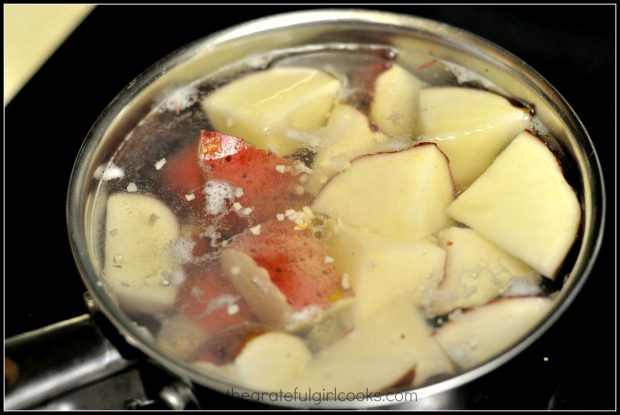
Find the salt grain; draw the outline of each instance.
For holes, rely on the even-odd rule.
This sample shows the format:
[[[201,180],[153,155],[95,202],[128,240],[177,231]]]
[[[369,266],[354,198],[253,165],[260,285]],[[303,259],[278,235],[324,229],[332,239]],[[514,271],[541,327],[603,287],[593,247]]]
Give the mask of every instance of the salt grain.
[[[349,277],[350,276],[346,273],[342,275],[341,284],[342,288],[346,290],[347,289],[351,288]]]
[[[163,158],[156,162],[154,166],[156,170],[160,170],[166,163],[166,158]]]
[[[238,198],[242,197],[244,194],[244,192],[242,188],[241,187],[237,187],[235,190],[235,197]]]
[[[324,261],[325,264],[330,264],[334,262],[334,259],[333,258],[329,256],[325,256]]]
[[[261,226],[260,224],[251,228],[249,228],[250,232],[254,235],[260,235],[261,231]]]
[[[229,306],[228,304],[227,311],[228,315],[233,315],[239,312],[239,306],[236,304],[230,304]]]
[[[287,168],[283,165],[277,165],[275,168],[276,171],[282,174],[285,173],[286,169]]]
[[[235,304],[239,299],[239,297],[228,294],[223,294],[209,301],[207,306],[205,310],[198,316],[200,318],[205,317],[211,314],[217,310],[225,307],[229,307]]]
[[[195,195],[192,193],[188,194],[186,194],[185,197],[187,201],[191,201],[195,199]]]
[[[125,174],[123,169],[117,166],[112,162],[108,163],[110,164],[105,165],[101,165],[95,170],[94,177],[103,181],[108,181],[116,179],[121,179],[125,177]]]
[[[233,204],[233,208],[236,212],[237,211],[242,209],[242,205],[238,202],[234,202]]]
[[[276,217],[278,221],[283,221],[285,219],[285,215],[281,213],[277,213],[279,214],[276,214]]]
[[[127,192],[136,192],[138,190],[137,186],[134,182],[131,182],[127,185],[127,189],[126,187]]]

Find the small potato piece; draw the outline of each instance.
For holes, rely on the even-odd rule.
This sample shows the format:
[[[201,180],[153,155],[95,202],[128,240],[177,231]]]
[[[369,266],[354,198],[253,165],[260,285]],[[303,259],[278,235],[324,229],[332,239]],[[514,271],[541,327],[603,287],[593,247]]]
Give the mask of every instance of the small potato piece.
[[[131,193],[117,193],[110,196],[107,203],[104,279],[123,307],[134,312],[154,312],[166,310],[174,305],[178,286],[171,283],[171,277],[175,269],[175,263],[171,249],[172,243],[180,236],[180,229],[177,219],[169,208],[159,200],[147,195]]]
[[[521,297],[519,298],[503,299],[468,311],[458,318],[447,323],[438,329],[433,337],[454,362],[462,368],[466,369],[482,363],[505,350],[536,326],[551,309],[553,301],[547,298],[537,297]]]
[[[459,190],[464,190],[486,170],[500,152],[522,131],[530,124],[531,116],[526,109],[515,107],[504,97],[487,91],[458,87],[436,87],[420,90],[420,107],[421,133],[426,141],[435,142],[450,160],[450,168],[456,184]]]
[[[311,355],[301,339],[295,336],[279,332],[271,332],[259,336],[249,341],[235,361],[240,378],[244,383],[258,387],[263,390],[276,390],[281,387],[291,378],[299,373],[311,359]]]
[[[339,103],[333,110],[323,133],[320,145],[314,158],[313,171],[309,178],[305,188],[312,194],[316,194],[332,176],[348,167],[350,161],[357,157],[378,152],[381,144],[385,143],[388,139],[383,133],[371,131],[367,117],[352,106]]]
[[[503,294],[515,284],[519,284],[523,287],[527,287],[530,292],[539,290],[540,275],[527,265],[485,239],[472,229],[453,227],[438,232],[438,239],[441,247],[446,250],[447,254],[445,277],[429,304],[431,314],[438,315],[445,314],[457,308],[466,308],[482,305]]]
[[[528,132],[524,132],[517,137],[497,158],[481,177],[455,200],[447,209],[449,215],[470,227],[489,240],[524,262],[546,277],[554,279],[560,267],[576,238],[581,218],[581,207],[575,192],[567,182],[556,157],[543,142]]]
[[[412,74],[395,63],[391,68],[380,75],[376,81],[374,96],[370,110],[370,118],[379,128],[384,133],[391,137],[413,138],[418,130],[419,104],[419,93],[424,83]]]
[[[295,139],[295,132],[306,132],[322,126],[327,119],[341,87],[340,81],[316,69],[296,67],[281,67],[253,73],[236,80],[212,93],[202,103],[203,108],[213,125],[218,131],[241,138],[257,148],[269,150],[283,157],[291,154],[303,146],[303,141]]]
[[[444,250],[425,238],[411,241],[387,237],[359,229],[346,224],[327,240],[327,247],[337,266],[348,274],[355,295],[354,314],[356,323],[363,322],[374,315],[384,307],[404,296],[421,300],[427,290],[436,289],[443,278],[446,254]]]
[[[454,200],[454,190],[447,159],[434,144],[426,143],[401,151],[363,156],[354,160],[348,169],[333,177],[319,193],[311,206],[314,211],[385,236],[411,240],[426,237],[437,231],[449,226],[453,223],[444,209]]]

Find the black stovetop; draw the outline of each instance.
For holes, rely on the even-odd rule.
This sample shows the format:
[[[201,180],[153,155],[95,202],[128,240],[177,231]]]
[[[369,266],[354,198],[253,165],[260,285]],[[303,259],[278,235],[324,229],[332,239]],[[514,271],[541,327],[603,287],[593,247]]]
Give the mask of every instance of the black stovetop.
[[[65,199],[71,168],[83,139],[99,114],[121,89],[152,63],[189,42],[234,24],[265,15],[311,7],[235,6],[98,6],[5,108],[6,217],[5,332],[7,337],[87,312],[82,299],[84,287],[73,262],[65,225]],[[604,170],[608,192],[607,232],[597,264],[582,291],[556,324],[528,349],[497,370],[458,389],[444,399],[443,407],[461,409],[615,409],[616,328],[614,246],[615,216],[615,128],[615,6],[402,6],[365,6],[440,20],[480,35],[512,52],[533,67],[555,86],[579,115],[594,141]],[[259,408],[248,403],[225,398],[214,393],[207,396],[205,408]]]

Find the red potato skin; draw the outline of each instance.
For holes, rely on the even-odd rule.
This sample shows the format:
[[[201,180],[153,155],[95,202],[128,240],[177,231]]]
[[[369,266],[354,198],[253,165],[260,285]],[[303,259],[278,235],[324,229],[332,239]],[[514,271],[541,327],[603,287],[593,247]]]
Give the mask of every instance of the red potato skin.
[[[230,247],[240,250],[250,257],[261,267],[267,270],[272,281],[284,295],[293,310],[298,310],[311,305],[328,306],[339,298],[351,294],[350,290],[343,290],[341,284],[342,273],[337,270],[332,264],[325,264],[326,251],[319,242],[308,230],[297,230],[293,222],[286,219],[282,221],[272,220],[261,224],[260,235],[255,235],[247,231],[238,236]]]
[[[224,239],[241,232],[248,227],[261,223],[290,208],[299,208],[309,201],[309,195],[297,195],[296,190],[299,185],[299,174],[292,171],[292,161],[263,150],[248,146],[242,139],[217,132],[202,130],[197,144],[194,142],[171,156],[161,171],[163,187],[174,193],[183,206],[188,206],[193,217],[205,226],[213,225]],[[210,180],[226,181],[233,189],[242,188],[243,195],[234,199],[226,200],[226,210],[220,214],[214,215],[208,214],[205,209],[206,197],[204,193],[204,186]],[[251,208],[252,212],[248,215],[233,209],[234,202],[238,202],[244,208]],[[190,193],[196,197],[189,202],[184,198]],[[287,170],[282,173],[275,169],[281,165]]]
[[[300,196],[295,193],[296,188],[299,184],[299,177],[289,170],[292,166],[292,161],[278,156],[272,153],[247,146],[241,139],[216,132],[201,131],[199,151],[205,180],[221,180],[226,182],[234,188],[241,188],[244,194],[235,200],[245,208],[253,208],[252,213],[247,217],[243,217],[234,212],[228,214],[220,221],[226,234],[235,234],[250,226],[256,225],[274,217],[278,213],[290,208],[301,207],[307,201],[307,197]],[[275,169],[279,166],[283,166],[287,170],[282,173]]]
[[[193,266],[186,267],[187,279],[184,283],[177,297],[176,309],[203,328],[208,334],[214,334],[226,329],[250,322],[255,322],[256,320],[241,296],[230,284],[218,266],[211,265],[201,267]],[[237,313],[230,315],[225,305],[207,314],[207,310],[211,301],[223,295],[231,295],[239,298],[236,302],[239,308]]]
[[[172,155],[161,169],[162,181],[163,186],[173,192],[177,198],[188,205],[193,213],[197,215],[204,211],[204,198],[202,194],[202,190],[204,186],[204,180],[203,173],[198,162],[199,158],[198,149],[195,143],[192,143]],[[184,196],[189,194],[194,194],[195,199],[191,201],[187,201]]]

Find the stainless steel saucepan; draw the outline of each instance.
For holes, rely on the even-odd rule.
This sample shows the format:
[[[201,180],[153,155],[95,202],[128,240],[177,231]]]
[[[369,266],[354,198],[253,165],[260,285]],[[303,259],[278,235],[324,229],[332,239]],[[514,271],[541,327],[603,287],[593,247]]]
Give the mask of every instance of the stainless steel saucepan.
[[[449,378],[414,390],[419,399],[453,389],[498,368],[530,345],[548,329],[568,307],[586,281],[597,255],[601,242],[605,218],[603,178],[594,147],[578,117],[555,89],[528,65],[499,47],[475,35],[438,22],[409,16],[373,11],[341,10],[316,10],[283,14],[251,21],[196,41],[162,59],[131,82],[109,105],[96,122],[86,138],[76,161],[70,185],[67,203],[67,220],[73,252],[80,273],[88,289],[89,301],[93,309],[100,310],[116,328],[127,342],[179,377],[181,381],[225,392],[232,387],[239,392],[252,391],[216,378],[165,352],[153,340],[152,335],[134,323],[100,283],[102,268],[99,251],[98,228],[103,207],[96,197],[100,182],[96,175],[97,167],[106,164],[124,142],[128,134],[169,90],[227,67],[243,59],[276,50],[338,44],[371,46],[405,56],[409,50],[423,51],[430,57],[459,65],[481,75],[511,95],[533,104],[539,119],[549,129],[554,141],[549,144],[571,165],[574,172],[571,184],[576,188],[583,212],[582,226],[564,279],[558,288],[554,308],[547,318],[507,351],[483,364]],[[98,344],[99,367],[112,372],[123,366],[113,346],[103,340],[82,345],[86,349],[93,349],[93,343]],[[36,387],[49,393],[49,386],[32,381],[29,394],[19,389],[7,395],[7,406],[23,407],[36,400]],[[39,335],[62,331],[74,337],[88,337],[93,328],[89,319],[85,317],[80,320],[62,324]],[[358,402],[322,401],[322,407],[367,407],[385,405],[388,401],[368,401]],[[66,366],[63,373],[68,383],[86,381]],[[309,407],[308,402],[282,401],[281,406]],[[7,349],[29,339],[23,336],[6,345]]]

